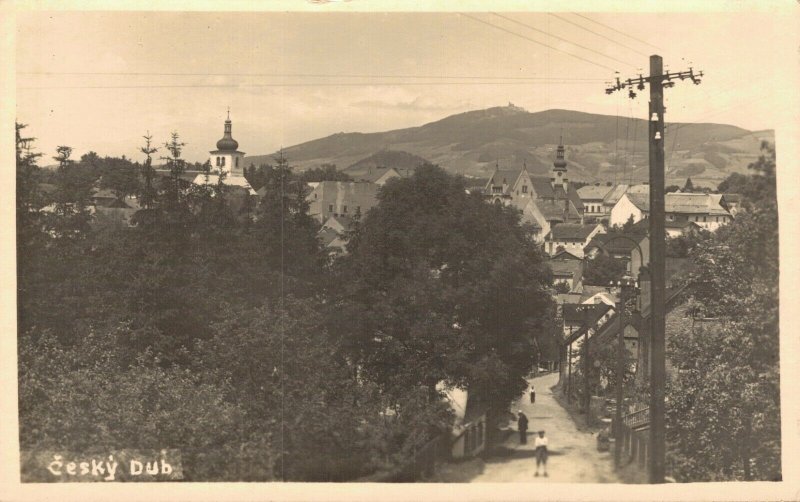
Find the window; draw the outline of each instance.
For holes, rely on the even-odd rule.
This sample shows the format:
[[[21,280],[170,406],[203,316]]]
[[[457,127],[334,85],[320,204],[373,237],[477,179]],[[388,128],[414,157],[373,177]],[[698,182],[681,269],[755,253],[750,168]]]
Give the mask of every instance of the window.
[[[225,157],[221,157],[221,166],[225,166],[225,159],[226,161]]]
[[[236,157],[235,160],[235,167],[239,167],[239,157]]]
[[[356,208],[356,212],[359,213],[361,212],[361,206],[357,206]]]
[[[220,166],[220,158],[218,155],[216,158],[216,166]]]
[[[494,186],[493,188],[492,186],[493,193],[502,193],[502,187],[500,186]]]
[[[706,222],[707,221],[707,217],[705,216],[703,216],[703,222]]]
[[[318,197],[318,194],[315,193],[314,196],[315,201]]]
[[[344,205],[343,208],[343,213],[347,213],[348,212],[348,208],[347,205]]]
[[[527,185],[523,185],[522,188],[522,193],[524,194],[528,192],[527,187]]]
[[[328,212],[329,210],[329,212],[333,212],[334,211],[334,207],[333,204],[329,204]]]

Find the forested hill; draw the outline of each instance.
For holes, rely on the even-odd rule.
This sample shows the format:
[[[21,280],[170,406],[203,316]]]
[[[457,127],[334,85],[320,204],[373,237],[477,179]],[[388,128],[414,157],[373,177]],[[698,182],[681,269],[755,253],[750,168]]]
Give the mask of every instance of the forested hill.
[[[623,179],[644,180],[647,176],[646,120],[554,109],[532,113],[511,105],[461,113],[417,127],[374,133],[339,133],[283,149],[291,162],[301,170],[326,163],[336,164],[341,170],[356,165],[377,153],[388,150],[403,152],[436,163],[451,172],[486,178],[496,164],[521,167],[524,161],[534,174],[545,174],[553,163],[554,147],[563,133],[572,179],[589,181]],[[746,172],[748,163],[757,160],[762,139],[774,141],[774,131],[750,131],[731,125],[708,123],[668,125],[666,135],[667,181],[684,181],[688,176],[701,185],[714,186],[732,172]],[[270,154],[247,157],[246,163],[271,162]]]

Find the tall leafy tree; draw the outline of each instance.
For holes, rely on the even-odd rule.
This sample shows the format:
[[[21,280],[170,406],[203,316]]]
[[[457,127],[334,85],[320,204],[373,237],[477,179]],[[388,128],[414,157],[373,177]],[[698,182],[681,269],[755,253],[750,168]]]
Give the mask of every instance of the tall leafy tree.
[[[548,336],[552,302],[547,291],[552,280],[541,253],[519,222],[519,215],[507,208],[487,204],[479,197],[465,193],[463,179],[452,177],[434,165],[420,166],[412,177],[385,185],[379,194],[379,204],[364,217],[359,232],[351,238],[348,257],[341,259],[336,285],[341,295],[337,331],[361,367],[387,391],[420,386],[436,396],[436,386],[441,382],[464,388],[491,401],[493,416],[500,416],[526,386],[523,376],[529,372],[535,357],[534,338]]]
[[[750,166],[754,173],[745,189],[752,204],[750,209],[693,248],[690,254],[696,270],[690,275],[689,286],[692,298],[688,311],[696,318],[715,319],[700,326],[686,326],[670,340],[670,359],[676,369],[669,384],[670,415],[668,419],[668,431],[679,476],[687,480],[757,479],[768,480],[780,478],[780,419],[778,310],[778,217],[775,196],[775,149],[765,144],[764,154]]]

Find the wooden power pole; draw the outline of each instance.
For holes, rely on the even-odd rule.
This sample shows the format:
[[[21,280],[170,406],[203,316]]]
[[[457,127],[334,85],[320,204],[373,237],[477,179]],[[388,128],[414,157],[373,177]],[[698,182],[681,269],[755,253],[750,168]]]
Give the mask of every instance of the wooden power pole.
[[[635,98],[634,85],[640,90],[644,90],[645,83],[649,83],[650,97],[648,118],[649,128],[649,221],[651,294],[650,337],[650,410],[649,479],[650,483],[663,483],[665,475],[665,387],[666,379],[665,356],[665,317],[666,313],[665,280],[665,211],[664,120],[663,89],[674,86],[674,79],[690,79],[695,84],[699,84],[702,71],[695,75],[692,68],[687,71],[664,74],[662,57],[653,54],[650,58],[650,75],[621,81],[617,77],[615,85],[606,89],[607,95],[627,87],[631,99]]]

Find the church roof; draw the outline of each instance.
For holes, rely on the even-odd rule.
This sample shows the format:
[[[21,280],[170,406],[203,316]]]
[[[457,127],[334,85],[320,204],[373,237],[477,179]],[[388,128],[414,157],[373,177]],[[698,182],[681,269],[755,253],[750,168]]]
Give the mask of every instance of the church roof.
[[[250,185],[248,181],[242,176],[237,176],[228,174],[223,180],[224,185],[232,186],[246,189],[250,195],[256,195],[257,193]],[[219,182],[219,176],[215,174],[209,174],[206,182],[206,174],[198,174],[192,182],[196,185],[206,185],[204,184],[213,185]]]
[[[513,186],[521,174],[523,169],[496,169],[491,178],[490,183],[495,186],[503,185],[507,184],[509,186],[509,190]]]

